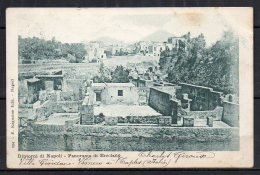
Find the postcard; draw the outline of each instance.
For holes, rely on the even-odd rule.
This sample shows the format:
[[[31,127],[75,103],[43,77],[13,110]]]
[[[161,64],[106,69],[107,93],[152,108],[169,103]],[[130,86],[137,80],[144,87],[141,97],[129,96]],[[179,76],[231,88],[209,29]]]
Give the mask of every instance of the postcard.
[[[248,168],[253,167],[253,48],[253,9],[249,7],[203,8],[193,8],[10,8],[6,9],[7,75],[7,117],[7,167],[28,169],[41,168],[206,168]]]

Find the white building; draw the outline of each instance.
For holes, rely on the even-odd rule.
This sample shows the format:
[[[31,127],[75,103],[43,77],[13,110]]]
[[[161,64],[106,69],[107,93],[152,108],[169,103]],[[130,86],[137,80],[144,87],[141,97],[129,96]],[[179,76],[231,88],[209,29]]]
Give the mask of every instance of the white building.
[[[186,39],[183,37],[169,37],[168,40],[167,44],[170,50],[173,49],[180,49],[182,46],[185,50],[186,48]]]
[[[138,89],[131,83],[92,83],[89,94],[90,99],[93,104],[102,104],[106,105],[115,104],[137,105],[139,97],[138,93]]]
[[[87,52],[87,56],[88,62],[102,62],[100,61],[107,58],[105,51],[105,50],[102,43],[100,42],[89,42],[86,47]]]

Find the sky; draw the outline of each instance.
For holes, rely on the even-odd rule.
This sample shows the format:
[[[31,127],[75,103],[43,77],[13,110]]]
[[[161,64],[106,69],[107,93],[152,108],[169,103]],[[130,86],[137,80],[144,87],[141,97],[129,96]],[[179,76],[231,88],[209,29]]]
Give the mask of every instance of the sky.
[[[24,37],[31,37],[35,36],[45,39],[51,39],[53,36],[57,40],[62,42],[71,43],[81,42],[94,40],[100,37],[110,37],[121,41],[130,42],[138,41],[148,35],[160,30],[169,32],[176,36],[180,36],[190,31],[193,38],[203,32],[208,46],[220,39],[225,30],[236,30],[236,20],[238,20],[235,15],[237,11],[233,12],[229,9],[224,11],[217,8],[206,9],[196,8],[185,8],[181,9],[165,8],[138,8],[132,9],[128,8],[124,9],[106,9],[102,8],[96,9],[44,9],[40,9],[17,9],[18,34]],[[242,21],[247,19],[238,19]]]

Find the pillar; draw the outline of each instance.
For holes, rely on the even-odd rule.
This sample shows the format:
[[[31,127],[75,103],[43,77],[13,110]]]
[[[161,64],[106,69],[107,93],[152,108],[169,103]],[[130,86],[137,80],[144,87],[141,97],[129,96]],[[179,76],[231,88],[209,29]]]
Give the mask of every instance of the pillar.
[[[93,125],[94,123],[94,106],[90,104],[83,104],[81,107],[80,113],[81,119],[81,124],[84,125]]]
[[[213,117],[209,117],[211,116],[207,117],[207,124],[209,127],[213,127]]]
[[[171,111],[172,109],[171,113],[172,121],[171,119],[172,124],[177,124],[178,115],[180,111],[181,106],[181,102],[179,100],[175,99],[172,99],[170,100],[171,104]]]

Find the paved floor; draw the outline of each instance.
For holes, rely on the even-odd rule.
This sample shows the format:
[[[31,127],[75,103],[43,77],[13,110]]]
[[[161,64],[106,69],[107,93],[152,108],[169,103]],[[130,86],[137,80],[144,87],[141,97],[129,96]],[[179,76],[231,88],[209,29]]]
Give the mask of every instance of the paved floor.
[[[137,116],[159,116],[163,115],[159,113],[150,107],[148,106],[127,105],[105,105],[103,106],[95,106],[94,109],[94,115],[98,115],[101,113],[102,113],[106,116],[113,117],[118,117]]]

